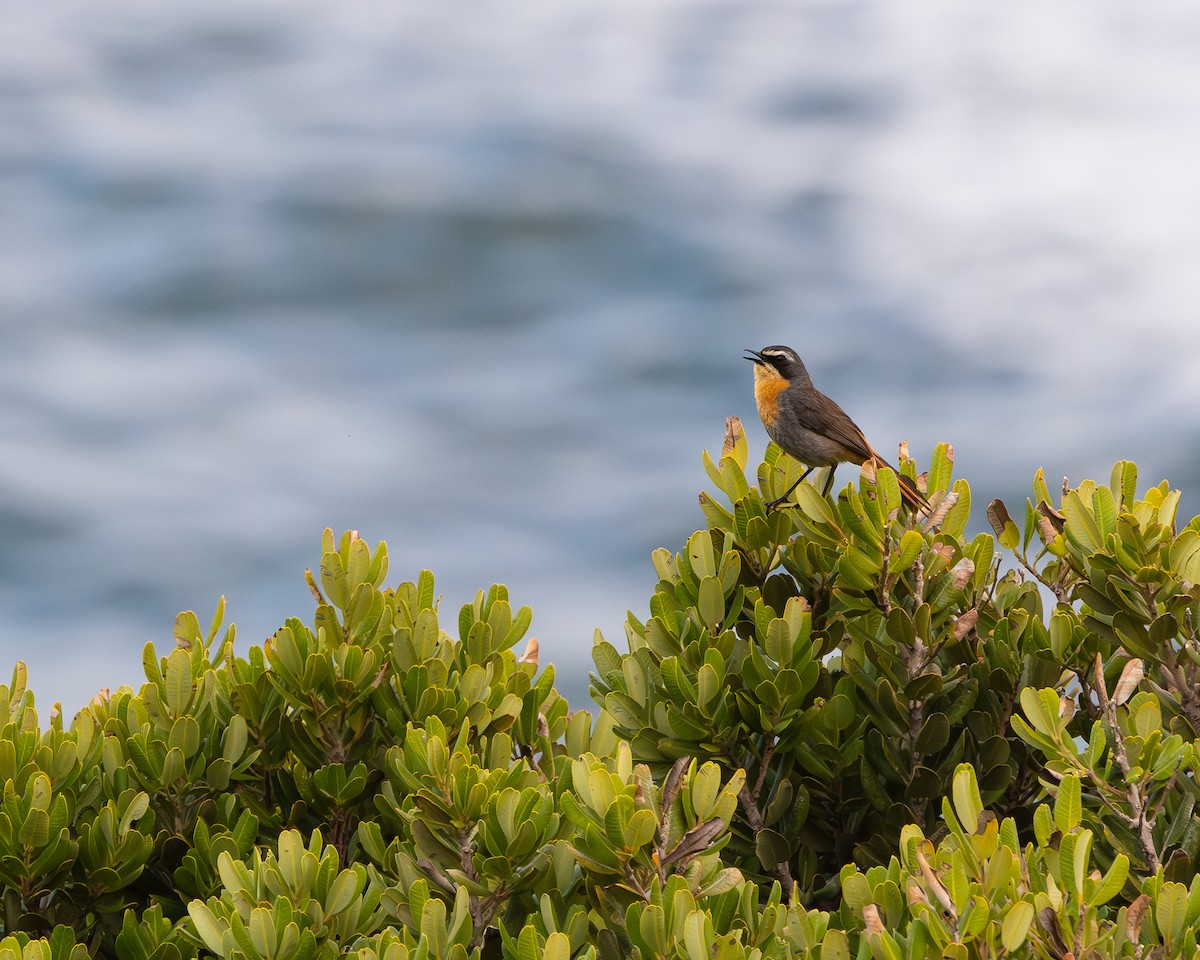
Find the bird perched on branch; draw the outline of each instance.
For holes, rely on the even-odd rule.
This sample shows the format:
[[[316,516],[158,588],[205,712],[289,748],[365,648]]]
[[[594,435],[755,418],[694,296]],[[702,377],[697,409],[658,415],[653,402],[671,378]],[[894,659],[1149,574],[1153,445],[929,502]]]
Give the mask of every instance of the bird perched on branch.
[[[755,364],[755,397],[757,409],[769,436],[785,453],[807,466],[805,472],[784,494],[766,505],[769,510],[786,501],[797,486],[817,467],[829,467],[830,471],[822,495],[828,495],[837,465],[843,462],[862,464],[870,460],[874,465],[891,466],[871,446],[860,429],[837,403],[817,390],[799,355],[789,347],[774,344],[759,351],[748,350],[746,358]],[[914,510],[929,510],[930,504],[911,479],[895,471],[900,484],[902,501]]]

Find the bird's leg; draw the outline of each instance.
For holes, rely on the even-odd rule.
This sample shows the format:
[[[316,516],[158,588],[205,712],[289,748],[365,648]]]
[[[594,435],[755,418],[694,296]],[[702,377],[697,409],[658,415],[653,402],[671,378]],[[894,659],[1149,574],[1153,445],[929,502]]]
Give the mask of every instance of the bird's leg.
[[[779,497],[769,502],[765,506],[768,512],[788,500],[791,494],[800,483],[804,481],[814,468],[813,466],[809,466],[797,481],[791,485],[785,493]]]
[[[837,465],[836,463],[830,466],[829,472],[822,494],[823,497],[828,497],[832,486]]]

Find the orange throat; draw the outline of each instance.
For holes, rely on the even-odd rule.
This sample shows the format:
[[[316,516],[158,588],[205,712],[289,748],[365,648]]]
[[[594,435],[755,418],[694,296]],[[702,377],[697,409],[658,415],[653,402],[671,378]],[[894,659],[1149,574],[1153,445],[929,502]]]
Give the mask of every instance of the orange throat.
[[[778,414],[778,395],[789,386],[789,382],[771,366],[757,363],[754,370],[755,375],[754,388],[757,410],[765,426],[771,428]]]

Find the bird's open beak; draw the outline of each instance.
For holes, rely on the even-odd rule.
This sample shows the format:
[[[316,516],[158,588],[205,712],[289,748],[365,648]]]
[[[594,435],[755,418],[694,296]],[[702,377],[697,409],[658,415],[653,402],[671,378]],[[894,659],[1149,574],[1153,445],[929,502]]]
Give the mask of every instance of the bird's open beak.
[[[746,351],[747,355],[743,358],[762,365],[765,362],[762,356],[761,352],[747,349]]]

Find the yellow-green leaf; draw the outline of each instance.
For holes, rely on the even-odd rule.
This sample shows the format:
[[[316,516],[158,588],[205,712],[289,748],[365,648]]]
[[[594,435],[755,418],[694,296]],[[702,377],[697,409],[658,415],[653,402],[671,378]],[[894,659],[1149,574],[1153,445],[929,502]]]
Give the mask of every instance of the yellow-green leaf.
[[[953,780],[952,793],[955,812],[960,822],[968,834],[973,834],[976,830],[983,807],[974,769],[970,764],[964,763],[957,767]]]
[[[569,960],[571,951],[570,946],[570,939],[566,933],[559,931],[555,931],[548,936],[542,956],[544,960]]]
[[[1168,951],[1178,942],[1185,928],[1188,893],[1188,888],[1181,883],[1173,881],[1164,882],[1154,900],[1154,919]]]
[[[1001,941],[1005,950],[1011,953],[1016,951],[1024,942],[1034,919],[1035,913],[1033,905],[1025,899],[1012,905],[1005,917],[1001,929]]]
[[[168,710],[173,717],[177,717],[185,711],[191,699],[192,689],[191,661],[188,653],[181,648],[176,648],[167,659],[167,667],[164,678],[164,697]]]
[[[1123,853],[1119,853],[1108,870],[1086,897],[1087,903],[1098,906],[1104,904],[1122,890],[1128,877],[1129,867],[1128,857]]]
[[[836,929],[828,929],[821,942],[819,960],[849,960],[849,946],[847,934],[843,931]]]
[[[1077,776],[1073,774],[1067,774],[1060,783],[1054,805],[1054,817],[1055,825],[1060,832],[1067,834],[1074,830],[1080,822],[1082,814],[1081,787]]]

